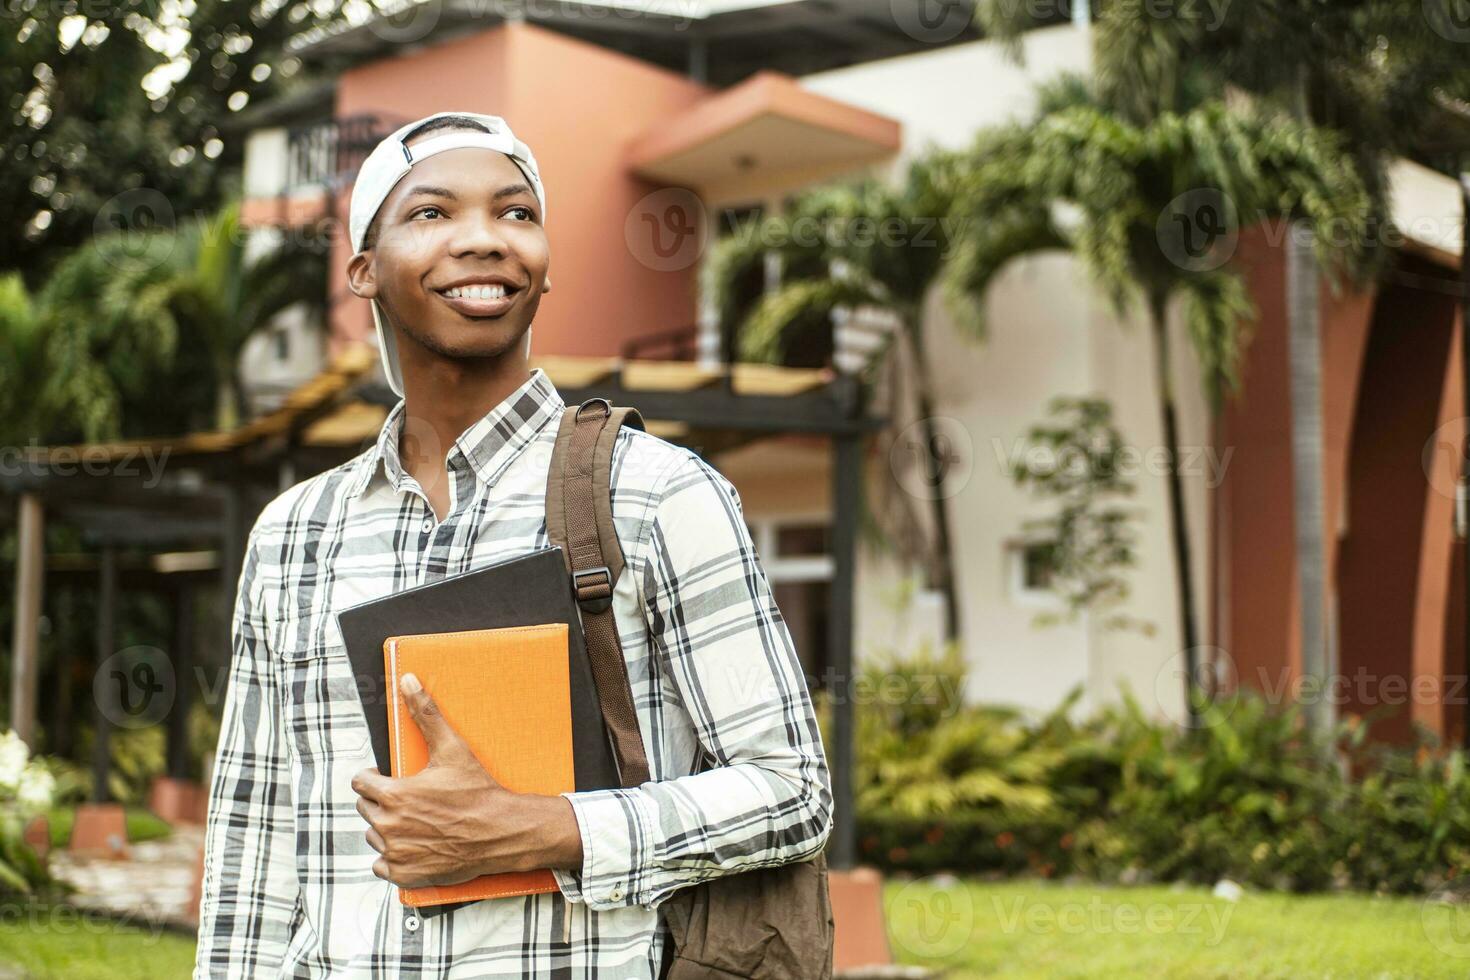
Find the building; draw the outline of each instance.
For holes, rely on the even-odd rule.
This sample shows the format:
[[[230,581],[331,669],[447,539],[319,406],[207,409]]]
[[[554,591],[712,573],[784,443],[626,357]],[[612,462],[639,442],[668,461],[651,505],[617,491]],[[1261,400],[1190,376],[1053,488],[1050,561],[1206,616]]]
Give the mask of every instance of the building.
[[[732,0],[680,11],[674,3],[645,3],[636,16],[609,3],[517,4],[512,14],[433,0],[389,18],[296,39],[296,56],[336,72],[330,83],[248,112],[245,220],[267,235],[345,212],[353,167],[378,139],[409,118],[454,107],[503,115],[536,150],[547,187],[557,289],[538,314],[532,353],[717,360],[724,341],[700,306],[697,272],[709,238],[823,180],[865,173],[893,175],[929,145],[963,147],[981,126],[1030,115],[1040,81],[1090,67],[1088,28],[1061,23],[1026,35],[1020,62],[964,24],[900,23],[890,3]],[[958,476],[944,486],[954,533],[963,653],[971,669],[967,697],[1047,710],[1080,684],[1082,711],[1117,698],[1126,686],[1151,710],[1182,718],[1182,663],[1163,471],[1138,473],[1139,559],[1126,612],[1154,628],[1112,631],[1085,618],[1040,629],[1034,619],[1058,604],[1037,579],[1025,523],[1044,511],[1013,483],[1008,465],[1053,396],[1093,394],[1110,400],[1118,426],[1146,461],[1161,443],[1146,326],[1120,320],[1071,259],[1057,253],[1015,263],[991,292],[991,334],[982,345],[960,333],[935,298],[925,329],[936,380],[934,401],[959,446]],[[1324,368],[1330,587],[1336,612],[1335,653],[1342,676],[1371,675],[1368,695],[1344,694],[1343,710],[1367,710],[1419,676],[1442,690],[1464,658],[1464,573],[1451,521],[1458,455],[1433,450],[1460,445],[1459,319],[1453,296],[1435,285],[1459,268],[1459,198],[1451,181],[1406,163],[1395,169],[1396,218],[1406,233],[1400,277],[1367,294],[1324,295]],[[1299,671],[1281,248],[1267,233],[1248,230],[1237,251],[1261,313],[1240,396],[1212,420],[1183,333],[1174,345],[1187,469],[1187,510],[1207,659],[1278,698]],[[814,674],[822,672],[831,456],[824,442],[793,436],[757,441],[713,457],[737,486],[782,608]],[[857,658],[941,641],[943,608],[892,555],[866,547],[857,568]],[[309,325],[290,324],[246,353],[246,368],[262,398],[284,379],[308,376],[326,354],[372,336],[368,306],[345,289],[346,234],[337,234],[325,344],[312,345]],[[1382,731],[1403,738],[1410,718],[1458,739],[1465,710],[1436,695],[1417,699]],[[867,458],[868,481],[902,481],[901,437],[893,453]]]

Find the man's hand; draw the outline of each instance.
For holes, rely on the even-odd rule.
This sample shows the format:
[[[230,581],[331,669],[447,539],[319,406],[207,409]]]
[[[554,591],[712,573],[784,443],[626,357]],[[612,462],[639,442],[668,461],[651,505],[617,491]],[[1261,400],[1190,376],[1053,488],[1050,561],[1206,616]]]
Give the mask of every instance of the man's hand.
[[[359,797],[357,808],[369,826],[365,837],[379,855],[372,868],[377,876],[405,888],[458,884],[483,874],[549,868],[580,869],[582,861],[581,836],[570,804],[564,797],[514,793],[502,786],[486,771],[413,674],[405,674],[400,683],[404,699],[429,748],[428,766],[411,777],[396,779],[381,775],[376,768],[361,770],[351,782]]]

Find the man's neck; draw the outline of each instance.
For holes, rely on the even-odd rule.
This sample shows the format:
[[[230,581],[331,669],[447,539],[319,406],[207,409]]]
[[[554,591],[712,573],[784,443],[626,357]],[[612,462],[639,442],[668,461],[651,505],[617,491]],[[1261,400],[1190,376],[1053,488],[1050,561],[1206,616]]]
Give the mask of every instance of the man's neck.
[[[439,520],[446,516],[449,505],[449,489],[444,457],[459,436],[517,390],[531,375],[523,345],[518,345],[503,357],[456,360],[444,358],[402,364],[405,398],[404,423],[399,436],[399,450],[404,470],[421,484]]]

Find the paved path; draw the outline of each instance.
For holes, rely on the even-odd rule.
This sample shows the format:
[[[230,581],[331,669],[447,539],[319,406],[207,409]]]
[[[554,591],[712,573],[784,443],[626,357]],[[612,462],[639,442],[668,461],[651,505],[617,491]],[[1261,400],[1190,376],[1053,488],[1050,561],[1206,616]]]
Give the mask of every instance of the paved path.
[[[202,825],[179,825],[167,839],[129,845],[129,857],[123,860],[100,857],[79,857],[61,849],[51,851],[50,865],[53,875],[78,888],[69,901],[78,907],[102,910],[135,921],[141,929],[164,924],[193,928],[192,893],[205,831]]]

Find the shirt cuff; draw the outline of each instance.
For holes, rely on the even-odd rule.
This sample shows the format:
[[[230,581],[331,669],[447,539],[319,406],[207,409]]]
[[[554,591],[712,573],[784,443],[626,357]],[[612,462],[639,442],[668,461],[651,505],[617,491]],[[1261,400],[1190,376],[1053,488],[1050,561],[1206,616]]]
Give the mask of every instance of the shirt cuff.
[[[652,824],[646,809],[647,801],[636,788],[562,793],[572,805],[582,840],[583,862],[580,873],[557,874],[557,881],[568,901],[583,901],[592,910],[607,910],[643,904],[648,908],[641,884],[648,876],[641,870],[652,857]]]
[[[568,902],[580,903],[585,901],[582,893],[580,872],[563,869],[551,869],[556,883],[564,899]]]

